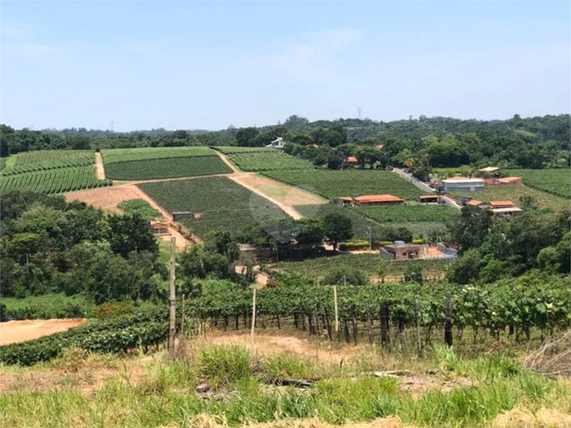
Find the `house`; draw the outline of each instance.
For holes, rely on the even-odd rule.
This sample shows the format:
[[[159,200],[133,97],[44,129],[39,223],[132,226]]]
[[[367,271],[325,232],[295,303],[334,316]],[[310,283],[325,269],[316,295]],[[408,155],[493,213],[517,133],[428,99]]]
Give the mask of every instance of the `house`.
[[[495,180],[497,182],[494,184],[505,185],[522,185],[522,181],[521,177],[506,177],[504,178],[499,178]]]
[[[440,196],[438,195],[424,195],[419,197],[419,202],[423,204],[435,203],[439,203],[440,201]]]
[[[273,141],[269,144],[264,147],[269,148],[283,149],[284,147],[283,137],[278,137],[277,139]]]
[[[486,208],[487,206],[488,205],[484,202],[479,200],[473,199],[469,201],[464,205],[471,206],[476,206],[480,208]]]
[[[511,201],[491,201],[488,203],[491,209],[511,208],[513,208],[515,206],[513,202]]]
[[[388,194],[381,195],[365,195],[359,196],[354,198],[355,204],[360,206],[375,205],[399,205],[404,203],[404,200],[398,197]]]
[[[357,158],[353,156],[349,156],[346,160],[347,163],[354,164],[358,163],[358,159]]]
[[[487,178],[494,177],[498,175],[500,171],[500,168],[496,167],[487,167],[478,170],[476,175],[479,177],[483,177]]]
[[[354,202],[352,197],[346,197],[348,196],[344,197],[339,197],[336,199],[336,203],[341,206],[345,207],[349,206],[353,206]]]
[[[473,192],[483,190],[485,186],[485,183],[483,179],[479,178],[453,177],[453,178],[442,180],[443,187],[445,192]]]
[[[507,207],[505,208],[493,208],[491,209],[492,213],[496,216],[503,217],[505,218],[514,216],[520,214],[523,210],[517,207]]]
[[[167,224],[166,223],[151,221],[150,224],[154,234],[157,235],[170,235],[170,232]]]
[[[428,245],[411,244],[407,244],[403,241],[395,241],[393,245],[387,245],[382,248],[381,251],[382,254],[391,258],[394,260],[407,260],[423,258],[427,251]]]

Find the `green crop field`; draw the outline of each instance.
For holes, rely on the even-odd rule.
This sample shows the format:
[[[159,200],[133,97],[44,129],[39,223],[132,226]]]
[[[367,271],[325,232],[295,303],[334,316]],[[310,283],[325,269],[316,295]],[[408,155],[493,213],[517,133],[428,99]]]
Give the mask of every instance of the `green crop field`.
[[[105,171],[106,177],[121,180],[135,180],[156,179],[206,175],[233,172],[218,156],[198,156],[195,157],[164,158],[112,163],[105,166]]]
[[[525,185],[531,187],[571,200],[571,170],[566,168],[559,169],[521,169],[504,171],[511,176],[517,176],[521,177]]]
[[[194,218],[181,221],[194,232],[200,236],[211,230],[225,230],[235,234],[248,226],[255,225],[265,220],[272,219],[289,218],[283,211],[267,200],[253,193],[229,179],[224,177],[205,178],[165,182],[158,182],[139,184],[140,188],[169,212],[180,211],[188,211],[197,214]]]
[[[449,207],[436,205],[398,205],[394,206],[377,206],[359,207],[351,208],[372,219],[380,222],[397,223],[408,222],[406,223],[423,222],[445,222],[458,217],[460,213],[457,209]]]
[[[145,160],[169,158],[188,157],[211,156],[217,155],[212,149],[202,146],[193,146],[191,147],[168,147],[146,148],[112,149],[106,149],[101,151],[102,157],[105,165],[113,163],[121,162]]]
[[[41,171],[17,174],[13,175],[0,177],[0,191],[5,192],[11,190],[32,191],[49,194],[63,193],[77,190],[93,188],[105,186],[113,184],[110,180],[97,180],[95,173],[95,166],[88,166],[84,167],[60,168]]]
[[[252,171],[256,172],[282,170],[313,170],[313,165],[306,160],[296,158],[276,149],[265,148],[263,149],[252,149],[249,151],[234,152],[227,154],[228,158],[243,171]]]
[[[455,193],[455,195],[470,196],[476,199],[485,201],[498,200],[512,200],[516,206],[522,207],[522,200],[519,198],[527,197],[531,197],[535,204],[540,208],[556,211],[567,210],[571,208],[571,204],[570,200],[525,186],[511,185],[497,185],[493,186],[486,186],[484,190],[476,192]]]
[[[95,157],[94,152],[90,151],[56,150],[43,150],[39,151],[23,152],[6,158],[4,167],[0,175],[6,176],[23,173],[47,170],[59,168],[78,167],[90,166],[95,164]]]
[[[342,170],[338,171],[326,170],[312,170],[310,171],[276,171],[263,173],[270,177],[294,185],[305,185],[327,198],[334,198],[344,196],[354,197],[365,194],[391,194],[406,199],[417,199],[423,192],[407,181],[392,172],[371,170]]]

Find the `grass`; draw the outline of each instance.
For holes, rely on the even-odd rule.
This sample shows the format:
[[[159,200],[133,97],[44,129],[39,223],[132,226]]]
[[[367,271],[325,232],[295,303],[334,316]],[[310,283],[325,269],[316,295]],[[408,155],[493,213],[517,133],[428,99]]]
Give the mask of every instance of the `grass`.
[[[571,170],[567,168],[563,168],[559,169],[521,169],[504,171],[511,176],[518,176],[522,178],[524,184],[526,185],[551,194],[568,199],[571,199]]]
[[[450,350],[440,350],[421,359],[384,354],[369,347],[360,347],[361,353],[344,348],[337,350],[346,356],[344,366],[321,360],[315,360],[285,352],[271,352],[259,347],[254,352],[242,346],[210,344],[202,340],[192,340],[188,351],[175,361],[168,361],[160,354],[146,358],[146,364],[130,357],[123,362],[115,360],[106,362],[87,355],[86,365],[71,352],[63,360],[35,369],[0,369],[4,379],[46,378],[47,372],[61,385],[35,390],[24,382],[0,397],[0,422],[2,426],[49,427],[73,426],[78,427],[244,426],[254,423],[269,423],[273,426],[325,426],[331,424],[352,426],[379,418],[395,417],[390,426],[445,427],[476,426],[481,427],[500,426],[514,428],[521,426],[521,421],[498,425],[503,412],[525,408],[533,426],[566,426],[570,418],[571,382],[561,379],[552,380],[524,368],[515,358],[499,353],[463,357]],[[277,388],[264,384],[263,378],[276,375],[303,375],[320,379],[305,391],[290,386]],[[414,375],[406,379],[416,389],[396,378],[354,374],[389,367],[399,364]],[[100,369],[116,374],[104,379],[92,379],[88,392],[82,391],[88,371],[93,378]],[[212,398],[206,399],[194,392],[195,386],[205,382],[210,385]],[[551,420],[543,416],[550,409]],[[422,382],[432,385],[426,388]]]
[[[454,208],[437,205],[430,205],[426,206],[420,205],[399,205],[395,206],[381,206],[359,207],[354,209],[372,219],[380,222],[397,223],[435,222],[444,223],[453,219],[459,216],[459,211]]]
[[[113,149],[103,149],[101,153],[106,168],[108,164],[114,163],[131,161],[150,160],[169,158],[188,157],[215,156],[216,154],[213,150],[207,147],[198,146],[196,147],[167,147],[145,148]]]
[[[512,200],[516,206],[523,206],[520,198],[527,197],[531,197],[538,207],[555,211],[568,210],[571,206],[570,200],[540,191],[526,186],[510,185],[496,185],[494,186],[487,186],[483,191],[460,193],[456,195],[469,196],[483,201],[500,200]]]
[[[391,194],[409,200],[416,200],[423,192],[393,172],[372,170],[360,170],[353,169],[337,171],[330,170],[296,171],[281,171],[265,172],[264,174],[272,178],[294,185],[305,186],[307,190],[311,190],[329,199],[345,196],[353,197],[365,194]]]
[[[106,165],[105,169],[106,177],[121,180],[140,180],[153,179],[172,178],[228,173],[233,171],[217,156],[196,156],[192,157],[160,158],[156,159],[133,160],[124,162],[114,162]]]
[[[152,220],[161,216],[160,212],[152,207],[146,200],[142,199],[133,199],[121,202],[118,205],[119,208],[126,213],[134,215],[138,215],[147,220]]]
[[[3,297],[2,302],[6,307],[6,316],[18,319],[39,319],[62,318],[73,318],[86,316],[94,306],[92,300],[85,296],[80,294],[69,296],[62,294],[47,294],[38,296],[30,296],[23,298],[17,298]]]
[[[232,233],[238,233],[248,226],[256,226],[269,219],[285,219],[289,218],[284,212],[272,203],[225,177],[214,177],[210,178],[140,184],[139,187],[158,203],[170,212],[179,211],[189,211],[198,215],[193,218],[180,221],[198,235],[202,236],[212,230],[228,231]]]

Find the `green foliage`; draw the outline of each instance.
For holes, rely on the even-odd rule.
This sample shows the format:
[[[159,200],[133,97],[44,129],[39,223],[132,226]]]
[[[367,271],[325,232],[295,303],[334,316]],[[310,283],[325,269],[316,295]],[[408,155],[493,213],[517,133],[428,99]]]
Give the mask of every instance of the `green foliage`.
[[[368,217],[379,222],[393,222],[397,223],[406,222],[438,222],[443,223],[449,221],[458,217],[458,211],[450,207],[431,205],[426,206],[418,205],[397,205],[393,206],[366,206],[353,208]]]
[[[152,220],[160,217],[161,216],[160,212],[152,207],[146,200],[142,199],[133,199],[125,201],[119,203],[118,206],[123,212],[133,215],[137,215],[146,220]]]
[[[215,387],[230,384],[245,378],[251,375],[250,366],[250,355],[247,349],[236,346],[222,345],[203,350],[200,355],[200,370],[201,374],[209,379]]]
[[[364,285],[368,283],[368,279],[366,275],[362,272],[358,270],[354,269],[338,269],[327,274],[324,278],[322,282],[325,284],[334,285],[332,284],[355,285]]]
[[[150,159],[122,162],[115,162],[105,166],[106,176],[114,179],[123,180],[138,180],[168,178],[174,178],[178,177],[207,175],[232,172],[230,168],[217,156],[199,156],[195,157],[184,157],[168,158]]]
[[[349,240],[353,236],[351,219],[339,213],[329,213],[323,219],[323,232],[325,236],[332,244],[335,250],[339,241]]]
[[[235,164],[243,171],[252,171],[256,172],[278,170],[290,170],[313,169],[313,166],[305,160],[299,159],[289,155],[280,150],[267,148],[222,147],[218,149],[223,153],[227,154],[230,160]]]
[[[11,162],[11,166],[4,168],[0,174],[1,177],[24,173],[43,171],[53,169],[91,166],[95,164],[95,159],[93,151],[65,150],[39,150],[37,151],[20,153],[12,157]]]
[[[56,194],[80,190],[108,186],[112,184],[112,180],[97,180],[95,173],[95,166],[83,166],[81,167],[59,168],[2,176],[0,176],[0,191],[3,193],[13,190],[18,190],[24,192],[29,191],[50,194]]]
[[[124,149],[107,149],[101,151],[106,169],[109,164],[116,163],[120,163],[134,161],[181,158],[196,157],[210,157],[215,156],[215,152],[211,149],[207,147],[146,147],[148,148]]]
[[[567,168],[561,168],[557,169],[521,169],[504,171],[511,176],[517,176],[521,177],[525,185],[565,198],[570,201],[571,197],[571,171]]]
[[[346,196],[353,197],[366,194],[391,194],[406,199],[415,200],[423,193],[412,184],[394,173],[386,171],[370,170],[360,170],[352,169],[340,171],[319,170],[311,171],[287,171],[265,172],[267,176],[293,185],[304,186],[315,189],[320,194],[329,199]]]
[[[88,315],[93,307],[93,302],[84,295],[66,296],[62,294],[48,294],[39,296],[29,296],[23,299],[2,297],[2,302],[5,306],[2,314],[7,318],[18,320],[35,319],[68,318],[82,318]]]

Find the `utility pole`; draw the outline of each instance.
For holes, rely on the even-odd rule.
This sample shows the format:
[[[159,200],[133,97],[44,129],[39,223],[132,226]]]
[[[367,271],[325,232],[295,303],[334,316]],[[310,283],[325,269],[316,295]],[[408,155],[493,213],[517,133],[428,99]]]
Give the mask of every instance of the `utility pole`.
[[[175,334],[176,312],[175,301],[175,273],[176,251],[176,238],[172,236],[171,241],[170,273],[169,278],[169,328],[168,349],[170,357],[174,359],[175,346],[175,342],[174,338]]]
[[[371,227],[369,226],[367,226],[368,230],[369,242],[369,250],[371,253],[372,249],[372,236]]]

